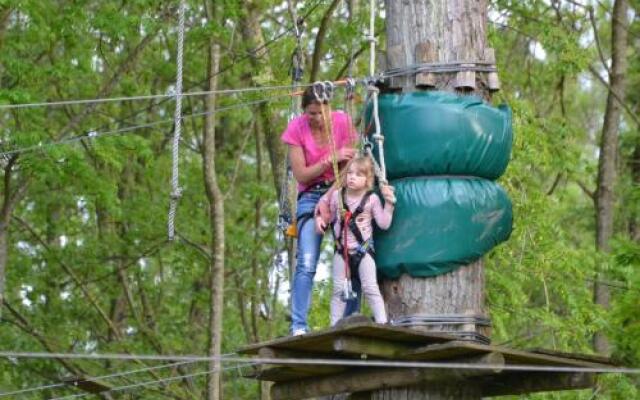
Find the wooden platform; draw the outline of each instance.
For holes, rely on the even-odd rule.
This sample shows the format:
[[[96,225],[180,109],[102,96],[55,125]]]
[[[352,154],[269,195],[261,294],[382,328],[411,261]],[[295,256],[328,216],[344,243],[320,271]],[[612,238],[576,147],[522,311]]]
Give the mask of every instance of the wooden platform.
[[[461,341],[454,337],[433,332],[422,332],[410,329],[363,322],[341,327],[328,329],[296,337],[286,337],[244,347],[238,353],[253,355],[263,359],[326,359],[443,362],[453,362],[505,366],[513,365],[591,368],[604,368],[612,366],[606,358],[558,353],[543,350],[527,351]],[[275,382],[272,388],[273,399],[300,399],[349,392],[365,392],[388,387],[470,380],[481,386],[484,397],[512,394],[519,394],[551,390],[566,390],[593,387],[595,372],[547,372],[513,371],[502,368],[490,369],[404,368],[327,365],[312,365],[267,363],[258,365],[246,377]]]

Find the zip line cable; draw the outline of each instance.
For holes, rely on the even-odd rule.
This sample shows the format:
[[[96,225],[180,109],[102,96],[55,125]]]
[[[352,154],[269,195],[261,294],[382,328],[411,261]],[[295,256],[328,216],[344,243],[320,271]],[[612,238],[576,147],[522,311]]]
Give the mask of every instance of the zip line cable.
[[[139,373],[167,368],[175,367],[183,365],[196,363],[196,361],[183,361],[165,365],[143,368],[119,373],[115,373],[107,375],[92,377],[75,381],[73,381],[74,383],[91,382],[126,376]],[[38,391],[55,388],[69,386],[69,382],[60,382],[58,383],[52,384],[29,388],[8,392],[0,392],[0,397],[3,397],[12,395],[23,394]]]
[[[85,139],[93,139],[106,136],[110,136],[133,131],[143,128],[147,128],[165,124],[174,123],[174,119],[167,119],[144,124],[136,125],[103,132],[90,131],[84,134],[54,142],[30,146],[2,152],[0,152],[0,158],[6,157],[17,154],[46,149],[46,148],[76,142]],[[200,112],[182,116],[183,119],[203,116],[212,113],[216,113],[245,107],[260,104],[282,98],[291,96],[291,94],[283,94],[249,102],[240,103],[218,108],[211,112]]]
[[[173,377],[141,382],[129,385],[116,387],[111,389],[99,392],[99,394],[109,393],[152,385],[165,383],[183,379],[207,375],[220,371],[225,371],[233,369],[239,369],[245,366],[255,365],[254,363],[248,362],[246,364],[232,367],[227,367],[220,369],[214,369],[190,374],[180,375]],[[73,395],[52,398],[48,400],[65,400],[83,397],[94,394],[92,393],[82,393]]]
[[[89,377],[85,379],[74,381],[78,383],[83,382],[90,382],[126,376],[138,373],[174,367],[178,367],[183,365],[196,363],[198,361],[183,361],[164,365],[144,368],[101,376]],[[59,387],[65,386],[69,386],[69,382],[60,382],[58,383],[25,389],[9,392],[0,392],[0,397],[25,393]],[[231,356],[237,353],[227,353],[221,356]]]
[[[144,95],[137,96],[104,98],[77,100],[69,100],[53,102],[31,103],[0,105],[0,110],[42,107],[43,106],[52,106],[75,105],[99,103],[106,103],[137,100],[170,99],[177,97],[175,93],[168,93],[166,94]],[[291,89],[291,85],[273,85],[275,86],[252,87],[245,87],[234,89],[223,89],[211,91],[199,91],[182,93],[181,97],[204,96],[214,94],[233,94],[271,90],[282,90]]]
[[[48,359],[56,358],[69,359],[118,360],[165,361],[184,361],[207,362],[216,360],[221,362],[236,363],[250,362],[261,364],[346,366],[365,367],[419,368],[434,369],[494,370],[499,369],[511,371],[550,372],[601,373],[614,373],[640,375],[640,368],[608,367],[543,366],[539,365],[515,364],[478,364],[462,362],[440,362],[373,360],[298,358],[252,358],[232,356],[164,355],[107,354],[49,353],[0,351],[0,357],[17,358]]]

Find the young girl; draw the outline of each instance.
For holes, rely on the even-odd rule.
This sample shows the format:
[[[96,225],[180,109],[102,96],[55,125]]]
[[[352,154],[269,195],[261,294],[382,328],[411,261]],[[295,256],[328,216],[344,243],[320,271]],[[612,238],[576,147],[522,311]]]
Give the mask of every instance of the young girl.
[[[391,223],[395,200],[393,187],[383,184],[380,189],[385,202],[384,208],[378,196],[372,192],[374,177],[372,160],[364,155],[351,159],[346,168],[346,175],[339,189],[330,191],[321,198],[317,209],[315,221],[318,232],[323,233],[329,223],[333,223],[333,232],[336,239],[336,250],[333,262],[333,291],[331,303],[331,326],[335,325],[343,316],[346,303],[344,296],[345,282],[347,278],[347,269],[360,277],[363,292],[372,310],[376,323],[387,323],[387,317],[383,300],[377,283],[375,262],[373,258],[372,229],[372,218],[380,229],[388,229]],[[345,212],[343,216],[339,208],[341,198]],[[344,266],[346,258],[348,267]]]

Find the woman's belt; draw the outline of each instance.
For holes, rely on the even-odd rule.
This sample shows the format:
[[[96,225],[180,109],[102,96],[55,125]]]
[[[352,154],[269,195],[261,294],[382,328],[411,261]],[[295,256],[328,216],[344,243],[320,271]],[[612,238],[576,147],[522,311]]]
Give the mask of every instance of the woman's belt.
[[[333,181],[322,181],[311,185],[306,188],[305,188],[304,192],[315,191],[325,191],[329,189],[333,183]]]

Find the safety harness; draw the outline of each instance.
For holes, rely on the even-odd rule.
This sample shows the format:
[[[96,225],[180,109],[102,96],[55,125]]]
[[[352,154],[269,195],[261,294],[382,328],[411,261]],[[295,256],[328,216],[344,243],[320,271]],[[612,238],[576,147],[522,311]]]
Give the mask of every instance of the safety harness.
[[[344,214],[340,216],[339,220],[341,224],[335,238],[335,249],[336,253],[341,254],[344,260],[345,270],[345,283],[344,294],[345,300],[355,299],[357,295],[351,286],[352,276],[357,280],[359,279],[359,273],[358,271],[360,263],[367,253],[373,257],[375,254],[372,237],[364,241],[362,233],[356,223],[357,218],[364,210],[365,205],[373,191],[367,191],[354,211],[350,210],[346,202],[346,189],[341,189],[340,195],[345,208]],[[357,240],[358,246],[354,252],[349,252],[347,245],[347,236],[349,230]],[[338,219],[335,220],[333,228],[334,234],[336,231],[336,226]]]

